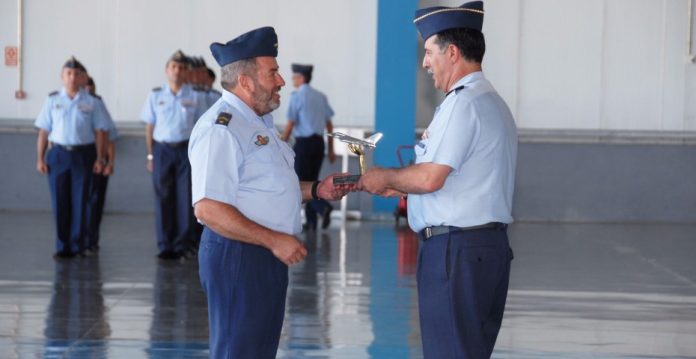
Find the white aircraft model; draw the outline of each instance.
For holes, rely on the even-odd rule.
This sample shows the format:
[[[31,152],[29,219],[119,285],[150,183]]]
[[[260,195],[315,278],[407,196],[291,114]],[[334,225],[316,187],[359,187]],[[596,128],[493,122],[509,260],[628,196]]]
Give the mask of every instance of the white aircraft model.
[[[376,144],[384,135],[380,132],[376,133],[365,139],[359,139],[345,134],[340,132],[335,132],[328,135],[331,136],[342,142],[364,146],[368,147],[375,148]]]

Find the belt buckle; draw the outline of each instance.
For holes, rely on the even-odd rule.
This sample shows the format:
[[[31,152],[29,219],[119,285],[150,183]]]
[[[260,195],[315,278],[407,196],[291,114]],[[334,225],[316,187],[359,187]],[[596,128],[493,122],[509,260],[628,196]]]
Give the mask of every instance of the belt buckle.
[[[427,239],[429,239],[432,235],[432,227],[426,227],[424,231],[425,237]]]

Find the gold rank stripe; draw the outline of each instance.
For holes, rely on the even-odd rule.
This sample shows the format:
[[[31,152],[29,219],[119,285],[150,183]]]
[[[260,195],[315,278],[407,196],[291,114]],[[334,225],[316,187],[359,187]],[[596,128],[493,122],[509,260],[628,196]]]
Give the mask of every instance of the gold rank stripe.
[[[464,8],[456,8],[452,9],[443,9],[437,10],[419,17],[414,20],[413,23],[423,20],[423,19],[436,14],[445,12],[458,11],[469,12],[484,15],[484,11],[480,10]]]

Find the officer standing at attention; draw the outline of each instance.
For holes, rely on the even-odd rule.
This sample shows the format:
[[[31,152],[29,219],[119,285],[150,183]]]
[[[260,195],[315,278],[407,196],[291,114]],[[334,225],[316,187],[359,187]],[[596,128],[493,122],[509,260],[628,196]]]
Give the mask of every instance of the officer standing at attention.
[[[84,66],[72,56],[64,65],[61,76],[64,86],[60,91],[50,93],[34,125],[39,129],[37,141],[37,170],[42,174],[48,174],[48,179],[56,228],[56,249],[55,258],[70,258],[76,255],[83,255],[86,248],[85,238],[87,205],[93,172],[98,173],[102,172],[104,165],[103,153],[105,133],[108,129],[109,123],[99,101],[81,88],[81,74],[85,72]],[[46,156],[49,140],[51,147]]]
[[[419,253],[417,278],[422,341],[425,358],[490,358],[501,325],[506,300],[512,255],[506,231],[507,225],[513,221],[511,214],[517,152],[517,133],[515,123],[509,108],[484,76],[481,65],[485,50],[484,36],[481,31],[483,22],[483,2],[474,1],[455,8],[435,7],[417,10],[414,22],[425,42],[425,53],[422,66],[432,75],[435,88],[447,94],[416,148],[416,164],[402,169],[371,168],[361,179],[359,186],[370,192],[387,196],[408,193],[408,222],[423,242]]]
[[[273,27],[263,27],[244,34],[224,44],[214,43],[209,48],[221,68],[222,96],[199,120],[192,133],[189,148],[193,177],[193,200],[196,216],[205,226],[198,255],[200,279],[207,296],[210,331],[210,358],[244,358],[265,359],[275,358],[283,321],[288,280],[288,266],[302,260],[307,254],[305,247],[295,236],[301,232],[300,211],[302,201],[321,198],[335,200],[346,194],[352,187],[333,187],[333,175],[320,182],[300,182],[293,169],[294,154],[275,129],[270,113],[280,105],[279,91],[284,84],[276,61],[278,41]]]
[[[165,86],[154,88],[150,93],[141,112],[141,118],[146,124],[147,168],[153,175],[153,182],[156,198],[156,225],[158,249],[158,258],[166,260],[186,257],[193,249],[195,232],[194,228],[195,220],[191,203],[191,170],[187,155],[188,140],[196,120],[206,111],[207,105],[204,93],[197,91],[190,85],[185,83],[187,77],[188,59],[181,51],[177,51],[167,62],[165,70],[168,82]]]
[[[314,181],[318,179],[324,157],[324,131],[333,132],[333,125],[331,119],[334,113],[324,94],[310,86],[312,77],[313,65],[292,64],[292,75],[293,85],[296,89],[291,96],[287,115],[288,121],[282,137],[286,142],[292,133],[295,138],[294,150],[296,155],[295,170],[301,181]],[[312,200],[305,204],[306,228],[310,230],[315,230],[317,225],[317,212],[322,215],[322,228],[327,228],[330,224],[330,214],[333,208],[326,200]],[[333,138],[328,136],[328,152],[329,160],[332,164],[336,158],[333,146]]]
[[[211,81],[209,78],[209,71],[212,71],[207,66],[203,57],[192,57],[192,82],[196,88],[196,89],[205,93],[209,106],[212,106],[221,96],[220,92],[212,88],[215,77],[214,73]]]
[[[99,252],[99,243],[100,227],[105,201],[107,187],[109,178],[114,173],[115,153],[115,140],[119,137],[114,123],[101,97],[96,94],[96,85],[92,78],[86,72],[80,76],[86,78],[85,90],[91,95],[98,99],[109,122],[109,126],[105,140],[105,161],[103,169],[101,173],[94,173],[92,180],[92,187],[89,200],[87,240],[86,241],[87,251],[94,253]]]

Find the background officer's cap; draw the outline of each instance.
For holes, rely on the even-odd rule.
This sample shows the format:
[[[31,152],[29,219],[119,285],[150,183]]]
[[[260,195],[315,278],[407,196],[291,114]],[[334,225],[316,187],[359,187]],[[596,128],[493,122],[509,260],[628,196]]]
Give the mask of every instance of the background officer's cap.
[[[210,48],[212,54],[217,62],[221,67],[234,62],[241,60],[264,56],[277,57],[278,49],[278,42],[277,35],[273,27],[263,27],[248,32],[224,44],[218,43],[211,43]]]
[[[482,29],[484,13],[482,1],[474,1],[463,4],[459,7],[431,7],[417,10],[415,13],[415,18],[414,22],[423,39],[426,40],[430,37],[442,31],[454,28],[466,28],[481,31]]]
[[[296,64],[292,64],[291,66],[293,74],[294,73],[298,73],[306,77],[311,77],[313,69],[313,65]]]
[[[200,68],[207,68],[205,61],[203,57],[192,57],[192,67],[197,69]]]
[[[86,72],[86,68],[73,56],[70,56],[72,57],[68,59],[63,66],[63,68],[75,69],[81,71]]]
[[[181,64],[187,65],[190,64],[190,60],[181,50],[177,50],[170,58],[169,61],[174,62]]]

